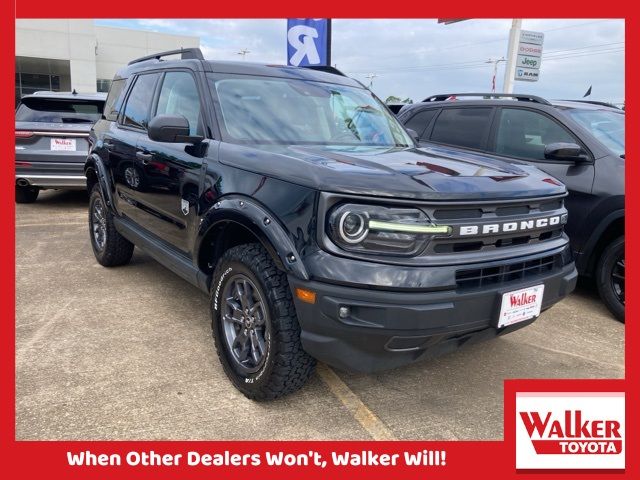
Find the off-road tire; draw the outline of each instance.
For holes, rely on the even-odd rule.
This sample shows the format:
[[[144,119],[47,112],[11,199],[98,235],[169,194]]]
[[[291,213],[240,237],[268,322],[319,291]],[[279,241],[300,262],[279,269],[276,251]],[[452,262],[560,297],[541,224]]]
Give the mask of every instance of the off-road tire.
[[[31,203],[35,202],[39,194],[39,188],[30,186],[20,186],[16,185],[15,190],[15,202],[22,204]]]
[[[129,263],[134,251],[134,244],[129,241],[118,232],[115,227],[112,214],[102,196],[99,185],[95,185],[91,191],[89,205],[89,232],[92,248],[96,259],[102,266],[109,267],[120,266]],[[105,224],[105,237],[104,244],[102,248],[98,245],[93,231],[94,222],[92,218],[96,202],[100,202],[104,214]]]
[[[624,262],[624,236],[621,236],[611,242],[603,251],[598,262],[596,270],[596,286],[603,301],[612,314],[621,322],[625,323],[625,305],[620,300],[614,289],[612,278],[612,274],[621,256]]]
[[[303,386],[312,374],[317,361],[303,350],[300,337],[300,328],[286,274],[278,269],[273,260],[263,246],[255,243],[236,246],[226,251],[220,259],[214,272],[210,298],[213,337],[216,350],[225,373],[237,389],[251,400],[271,400],[295,392]],[[224,335],[223,315],[225,298],[221,298],[227,284],[234,275],[242,275],[249,278],[259,290],[267,305],[269,334],[265,330],[265,343],[267,347],[266,359],[260,370],[253,373],[241,372],[236,364]]]

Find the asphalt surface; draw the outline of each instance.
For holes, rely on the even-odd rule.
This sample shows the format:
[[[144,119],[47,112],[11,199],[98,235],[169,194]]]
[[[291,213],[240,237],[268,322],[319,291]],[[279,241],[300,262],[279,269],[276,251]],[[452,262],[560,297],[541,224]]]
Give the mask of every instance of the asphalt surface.
[[[534,324],[512,334],[409,367],[372,375],[345,373],[322,366],[306,386],[294,395],[267,404],[249,401],[231,386],[218,362],[211,339],[207,297],[137,249],[130,265],[109,270],[98,265],[92,254],[87,225],[87,195],[80,192],[43,192],[35,204],[16,206],[16,439],[65,439],[69,440],[154,439],[501,439],[503,434],[503,380],[510,378],[620,378],[624,376],[624,325],[613,319],[590,288],[583,285],[575,293],[543,314]]]

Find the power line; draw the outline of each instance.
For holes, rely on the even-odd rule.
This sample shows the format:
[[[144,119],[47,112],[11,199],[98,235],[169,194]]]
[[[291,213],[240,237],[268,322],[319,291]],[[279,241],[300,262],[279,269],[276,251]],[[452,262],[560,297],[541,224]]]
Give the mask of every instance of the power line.
[[[485,65],[485,60],[471,60],[469,61],[441,64],[425,65],[403,66],[391,68],[373,68],[377,72],[392,72],[399,71],[420,70],[443,69],[445,70],[452,69],[472,67],[476,68]],[[601,47],[624,44],[626,42],[610,42],[612,43],[597,44],[569,49],[551,51],[543,53],[543,59],[550,59],[556,57],[552,54],[561,54],[574,51],[583,50],[586,52],[577,52],[578,54],[582,53],[587,54],[594,54],[602,50],[593,50],[593,52],[588,52],[586,50]],[[366,71],[358,71],[344,70],[348,73],[357,74],[367,73],[371,71],[371,69]],[[570,57],[561,57],[565,59]]]
[[[605,46],[617,45],[626,43],[623,41],[621,42],[617,42],[600,44],[590,45],[588,46],[569,49],[557,50],[545,52],[543,53],[546,54],[564,52],[580,50]]]

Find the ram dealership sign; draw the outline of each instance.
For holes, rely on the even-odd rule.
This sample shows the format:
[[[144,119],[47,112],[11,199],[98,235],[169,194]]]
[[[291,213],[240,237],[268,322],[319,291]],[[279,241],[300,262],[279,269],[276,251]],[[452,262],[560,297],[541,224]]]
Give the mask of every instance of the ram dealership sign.
[[[515,72],[515,80],[524,81],[537,81],[539,78],[543,46],[544,34],[540,32],[521,30],[519,42],[517,49],[517,60]]]

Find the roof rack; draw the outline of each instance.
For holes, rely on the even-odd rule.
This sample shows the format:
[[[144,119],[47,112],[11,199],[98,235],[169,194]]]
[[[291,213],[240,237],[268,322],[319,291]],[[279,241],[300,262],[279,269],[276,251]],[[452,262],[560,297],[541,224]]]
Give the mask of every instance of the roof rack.
[[[513,98],[519,101],[525,101],[543,104],[546,105],[552,105],[549,101],[541,97],[533,95],[521,94],[490,93],[451,93],[449,94],[445,94],[433,95],[423,100],[422,102],[429,102],[444,101],[453,97],[469,97],[467,96],[482,97],[485,99]]]
[[[306,68],[325,72],[342,76],[347,76],[341,71],[334,67],[325,65],[307,65],[309,66],[304,66],[301,68]]]
[[[204,57],[200,48],[182,48],[175,50],[167,51],[154,54],[138,58],[129,62],[128,65],[130,65],[154,59],[159,60],[163,57],[180,54],[182,60],[189,59],[193,59],[204,60]]]

